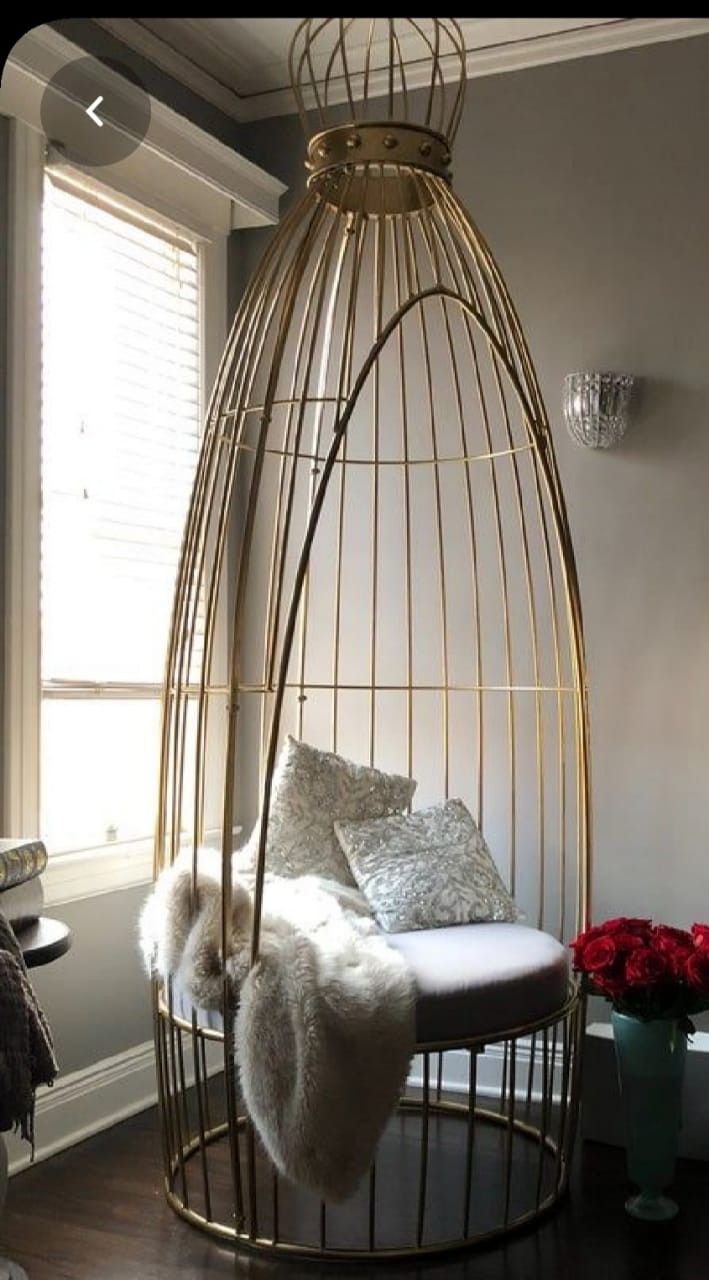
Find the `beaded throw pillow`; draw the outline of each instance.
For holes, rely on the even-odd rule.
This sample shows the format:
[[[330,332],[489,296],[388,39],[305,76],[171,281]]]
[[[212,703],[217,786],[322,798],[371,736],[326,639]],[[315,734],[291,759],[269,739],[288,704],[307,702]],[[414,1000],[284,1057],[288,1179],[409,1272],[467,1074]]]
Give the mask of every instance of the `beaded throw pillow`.
[[[379,818],[399,812],[409,805],[417,783],[408,777],[385,773],[350,761],[334,753],[321,750],[288,735],[282,748],[273,778],[269,816],[266,861],[266,871],[288,877],[315,874],[352,886],[355,882],[334,831],[334,822]],[[258,850],[260,825],[258,821],[246,846],[237,856],[240,867],[254,866]]]
[[[359,821],[335,821],[335,831],[357,883],[368,900],[380,926],[388,932],[401,932],[450,925],[488,921],[517,921],[521,915],[501,878],[479,828],[461,800],[455,799],[409,814]]]

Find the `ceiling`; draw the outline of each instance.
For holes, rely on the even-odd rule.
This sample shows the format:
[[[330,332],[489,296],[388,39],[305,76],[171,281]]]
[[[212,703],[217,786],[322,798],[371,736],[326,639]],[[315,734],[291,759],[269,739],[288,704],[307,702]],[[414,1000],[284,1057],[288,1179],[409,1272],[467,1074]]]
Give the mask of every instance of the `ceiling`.
[[[288,77],[288,47],[300,18],[104,18],[94,20],[181,82],[239,121],[289,114],[294,108]],[[709,30],[709,19],[539,18],[459,18],[468,51],[468,76],[486,74],[626,48],[641,44],[699,34]]]

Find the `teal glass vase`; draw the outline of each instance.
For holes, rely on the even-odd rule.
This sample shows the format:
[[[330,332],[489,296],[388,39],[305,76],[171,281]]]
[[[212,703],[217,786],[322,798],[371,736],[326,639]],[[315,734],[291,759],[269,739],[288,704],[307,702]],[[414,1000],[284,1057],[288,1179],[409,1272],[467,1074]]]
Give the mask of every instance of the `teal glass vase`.
[[[625,1124],[628,1176],[640,1191],[626,1202],[626,1210],[631,1216],[646,1220],[663,1221],[674,1217],[679,1209],[676,1202],[662,1193],[673,1182],[682,1114],[682,1096],[687,1044],[686,1034],[680,1029],[676,1019],[655,1019],[647,1021],[613,1010],[611,1014]]]

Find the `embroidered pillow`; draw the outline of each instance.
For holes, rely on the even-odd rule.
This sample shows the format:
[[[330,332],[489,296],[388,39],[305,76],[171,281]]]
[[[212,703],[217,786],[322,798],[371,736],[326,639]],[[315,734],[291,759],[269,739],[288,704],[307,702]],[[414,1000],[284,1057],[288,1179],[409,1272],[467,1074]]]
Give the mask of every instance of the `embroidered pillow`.
[[[350,761],[334,753],[322,751],[288,735],[284,744],[273,776],[265,870],[279,875],[295,877],[307,874],[316,874],[352,886],[355,882],[334,831],[334,822],[380,818],[403,810],[410,804],[416,785],[410,778],[386,773]],[[258,821],[246,847],[238,856],[241,864],[254,863],[258,852],[259,826]]]
[[[521,917],[499,874],[479,828],[461,800],[455,799],[409,814],[359,821],[335,821],[335,830],[355,878],[382,928],[389,932],[402,932],[448,925],[487,921],[516,921]]]

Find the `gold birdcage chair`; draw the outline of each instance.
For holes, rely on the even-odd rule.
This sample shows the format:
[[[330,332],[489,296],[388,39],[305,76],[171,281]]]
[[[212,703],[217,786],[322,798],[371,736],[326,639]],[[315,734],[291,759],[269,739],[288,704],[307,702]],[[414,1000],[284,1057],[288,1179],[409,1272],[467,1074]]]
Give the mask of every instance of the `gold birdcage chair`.
[[[454,19],[304,19],[291,45],[291,77],[308,141],[308,190],[284,218],[242,299],[212,395],[178,574],[165,681],[156,875],[173,862],[185,829],[195,851],[215,827],[223,856],[223,953],[227,947],[234,825],[263,817],[256,881],[252,961],[257,964],[270,798],[277,751],[285,734],[418,778],[417,804],[460,795],[475,815],[528,922],[565,943],[587,918],[589,881],[588,740],[582,622],[573,550],[547,416],[519,319],[488,245],[451,189],[450,150],[461,117],[466,73],[464,41]],[[432,1037],[421,1014],[416,1069],[365,1183],[350,1203],[332,1208],[286,1182],[269,1162],[240,1101],[234,1063],[234,993],[225,982],[222,1014],[216,1020],[181,1003],[169,982],[154,984],[155,1026],[166,1189],[170,1204],[188,1221],[238,1247],[327,1258],[393,1258],[467,1247],[529,1223],[557,1202],[567,1185],[577,1115],[584,1004],[572,980],[552,997],[533,979],[488,1025],[439,1026]]]

